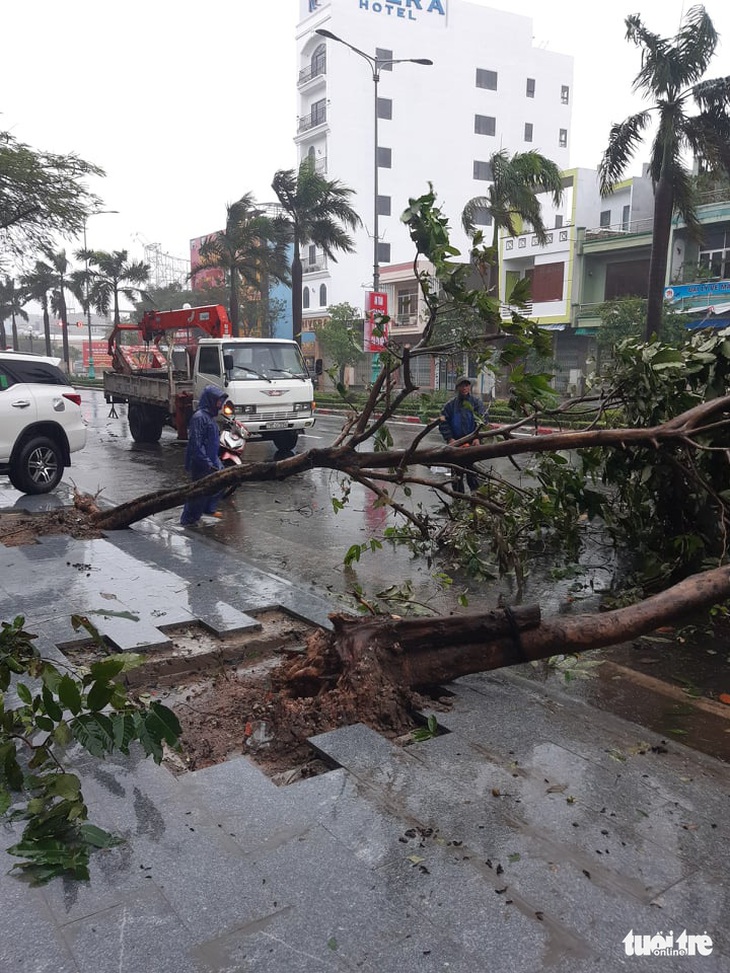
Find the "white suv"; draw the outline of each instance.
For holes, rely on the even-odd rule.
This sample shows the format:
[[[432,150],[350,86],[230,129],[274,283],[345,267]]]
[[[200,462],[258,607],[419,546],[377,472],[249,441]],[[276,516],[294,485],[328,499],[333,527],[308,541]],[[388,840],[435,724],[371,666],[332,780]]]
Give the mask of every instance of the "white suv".
[[[81,396],[71,385],[59,367],[61,359],[0,351],[0,474],[8,475],[13,486],[19,491],[30,494],[41,494],[53,490],[61,479],[65,467],[70,466],[70,453],[82,449],[86,441],[86,426],[81,413]]]

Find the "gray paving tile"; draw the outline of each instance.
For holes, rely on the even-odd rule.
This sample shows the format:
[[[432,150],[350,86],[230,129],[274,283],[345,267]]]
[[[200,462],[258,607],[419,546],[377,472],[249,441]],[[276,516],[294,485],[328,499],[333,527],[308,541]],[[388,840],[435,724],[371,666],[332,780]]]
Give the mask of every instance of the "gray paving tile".
[[[200,967],[191,956],[195,940],[157,888],[149,887],[130,894],[123,903],[88,917],[64,925],[64,935],[77,962],[80,973],[99,973],[101,969],[121,973],[137,973],[152,969],[157,973],[200,973]]]

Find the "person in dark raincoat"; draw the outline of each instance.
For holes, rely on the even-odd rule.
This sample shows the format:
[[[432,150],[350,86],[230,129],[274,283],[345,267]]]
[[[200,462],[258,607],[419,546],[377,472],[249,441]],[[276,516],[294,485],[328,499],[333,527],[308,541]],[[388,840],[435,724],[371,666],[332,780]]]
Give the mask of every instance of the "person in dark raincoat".
[[[185,468],[194,482],[222,468],[222,464],[219,458],[219,449],[220,431],[215,419],[227,398],[227,394],[216,385],[207,385],[200,396],[198,407],[191,418],[188,427],[188,439],[185,456]],[[218,494],[199,497],[188,500],[184,505],[180,520],[182,526],[192,526],[200,522],[202,516],[215,517]]]
[[[457,379],[455,389],[457,394],[446,403],[439,418],[439,431],[447,445],[473,433],[474,438],[464,443],[465,447],[478,442],[477,431],[487,420],[487,411],[481,398],[471,394],[472,380],[466,376],[462,376]],[[467,483],[471,491],[477,490],[479,485],[478,477],[471,471],[466,473]],[[454,485],[459,492],[463,492],[463,475],[456,474]]]

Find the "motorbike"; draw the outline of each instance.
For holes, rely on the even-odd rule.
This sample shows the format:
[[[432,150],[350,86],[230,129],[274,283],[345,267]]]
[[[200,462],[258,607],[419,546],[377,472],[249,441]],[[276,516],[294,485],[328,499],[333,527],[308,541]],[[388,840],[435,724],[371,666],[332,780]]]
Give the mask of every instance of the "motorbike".
[[[242,465],[242,458],[248,437],[248,432],[243,424],[236,420],[234,406],[228,401],[223,406],[219,415],[220,434],[219,439],[219,458],[224,468]],[[227,499],[234,493],[237,487],[235,485],[225,489],[221,494],[221,499]]]

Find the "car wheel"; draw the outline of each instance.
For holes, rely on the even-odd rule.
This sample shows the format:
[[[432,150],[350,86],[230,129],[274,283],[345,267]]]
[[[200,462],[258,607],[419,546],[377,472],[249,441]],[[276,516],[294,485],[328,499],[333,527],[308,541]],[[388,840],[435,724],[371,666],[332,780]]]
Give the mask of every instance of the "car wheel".
[[[36,437],[25,442],[19,452],[16,461],[12,464],[9,476],[12,485],[18,490],[27,494],[42,494],[53,490],[62,478],[64,467],[62,450],[57,443],[46,437]]]
[[[277,451],[284,452],[293,450],[296,445],[298,438],[298,432],[295,430],[288,430],[285,432],[273,434],[272,438]]]
[[[158,410],[135,404],[129,404],[128,417],[130,432],[135,442],[148,444],[159,442],[162,432],[163,422]]]

